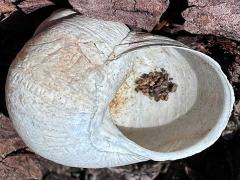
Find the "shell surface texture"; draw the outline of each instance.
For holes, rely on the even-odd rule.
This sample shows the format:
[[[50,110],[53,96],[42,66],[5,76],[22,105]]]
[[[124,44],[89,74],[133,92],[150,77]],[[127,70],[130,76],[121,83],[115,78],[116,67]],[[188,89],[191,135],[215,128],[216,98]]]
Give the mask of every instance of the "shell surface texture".
[[[156,161],[173,160],[190,156],[204,150],[216,141],[225,127],[231,113],[234,100],[233,90],[227,79],[216,62],[208,56],[193,50],[178,42],[164,37],[130,31],[128,27],[122,23],[98,20],[78,15],[70,10],[61,10],[56,12],[41,24],[30,41],[26,43],[13,62],[9,70],[6,86],[6,99],[9,115],[18,133],[27,145],[35,152],[43,157],[58,163],[74,167],[96,168],[120,166],[135,163],[152,159]],[[135,80],[142,74],[161,69],[165,69],[170,75],[178,86],[176,92],[169,94],[169,100],[157,102],[142,94],[135,91]]]

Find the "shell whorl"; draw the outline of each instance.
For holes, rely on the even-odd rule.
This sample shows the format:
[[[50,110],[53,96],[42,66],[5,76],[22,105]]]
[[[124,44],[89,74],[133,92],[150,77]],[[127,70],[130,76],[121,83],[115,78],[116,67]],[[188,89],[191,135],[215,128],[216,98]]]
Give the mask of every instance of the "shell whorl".
[[[107,140],[98,133],[95,138],[96,131],[101,128],[103,119],[111,118],[106,115],[109,103],[119,87],[126,77],[132,63],[128,60],[127,55],[123,55],[120,60],[109,62],[110,57],[114,56],[114,50],[126,37],[130,31],[124,24],[96,20],[79,16],[73,16],[47,28],[47,30],[39,32],[28,42],[17,56],[10,69],[6,86],[8,93],[6,97],[10,116],[18,132],[28,146],[40,155],[57,162],[71,166],[87,167],[112,166],[141,161],[146,158],[141,157],[122,148],[111,147],[111,137]],[[129,156],[120,157],[124,154],[129,154]],[[61,159],[65,156],[65,160]],[[10,91],[17,89],[17,91]]]
[[[38,154],[55,162],[69,166],[90,168],[119,166],[152,159],[161,161],[178,159],[192,155],[203,150],[215,142],[226,125],[232,109],[234,100],[233,89],[217,63],[209,57],[199,52],[190,49],[178,42],[167,38],[144,33],[131,32],[124,24],[94,19],[80,16],[69,10],[60,10],[51,16],[40,25],[32,39],[26,43],[10,67],[6,85],[6,101],[9,114],[17,131],[27,145]],[[179,85],[177,92],[173,94],[167,102],[156,103],[145,96],[135,92],[134,87],[135,78],[141,75],[161,68],[164,67]],[[111,106],[115,99],[120,100],[117,105]],[[124,101],[117,99],[122,96]],[[117,107],[117,114],[113,108]],[[129,87],[124,89],[126,83]]]

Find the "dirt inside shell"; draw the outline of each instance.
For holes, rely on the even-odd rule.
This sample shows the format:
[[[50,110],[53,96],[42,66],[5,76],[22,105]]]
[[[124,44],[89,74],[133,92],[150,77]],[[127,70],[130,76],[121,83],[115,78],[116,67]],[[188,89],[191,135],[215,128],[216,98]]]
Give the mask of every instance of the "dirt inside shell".
[[[136,92],[141,92],[145,95],[148,96],[158,102],[159,100],[167,101],[169,97],[169,93],[172,93],[176,91],[177,89],[177,84],[173,83],[172,80],[166,70],[162,68],[161,71],[156,71],[142,74],[135,82],[136,84],[136,89],[135,87]]]
[[[149,97],[149,100],[157,102],[162,101],[168,101],[169,99],[169,93],[173,93],[177,91],[177,89],[178,85],[176,83],[172,82],[173,80],[167,71],[163,68],[159,69],[161,70],[153,70],[147,73],[138,74],[137,76],[133,75],[135,76],[133,82],[127,81],[123,83],[120,89],[110,103],[109,106],[111,113],[114,118],[114,119],[120,116],[121,112],[124,108],[124,106],[132,101],[130,100],[139,96],[132,95],[136,93],[141,93],[145,96]]]

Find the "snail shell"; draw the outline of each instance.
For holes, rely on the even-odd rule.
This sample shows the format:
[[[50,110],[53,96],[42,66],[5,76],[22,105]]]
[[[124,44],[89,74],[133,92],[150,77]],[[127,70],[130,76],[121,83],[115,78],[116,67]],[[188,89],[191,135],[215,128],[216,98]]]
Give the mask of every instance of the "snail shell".
[[[216,62],[208,56],[193,50],[178,42],[167,38],[149,34],[132,32],[122,23],[98,20],[78,15],[69,10],[61,10],[55,13],[40,25],[33,38],[23,47],[10,67],[6,85],[6,101],[10,117],[18,133],[27,145],[38,154],[52,161],[69,166],[91,168],[119,166],[144,161],[151,159],[156,161],[173,160],[190,156],[203,150],[215,142],[225,127],[232,110],[234,99],[232,87]],[[171,93],[168,101],[155,102],[142,94],[136,92],[134,82],[142,73],[146,73],[163,68],[166,69],[179,87],[175,93]]]

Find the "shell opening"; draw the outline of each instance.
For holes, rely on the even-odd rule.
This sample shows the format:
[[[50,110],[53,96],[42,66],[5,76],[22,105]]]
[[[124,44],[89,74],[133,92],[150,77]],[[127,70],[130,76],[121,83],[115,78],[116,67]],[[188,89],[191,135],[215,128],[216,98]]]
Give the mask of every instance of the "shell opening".
[[[146,149],[158,152],[173,152],[187,148],[201,142],[208,133],[216,126],[219,121],[226,124],[228,117],[221,121],[223,112],[232,111],[229,102],[231,97],[229,88],[227,89],[228,83],[226,79],[222,74],[220,68],[209,61],[210,58],[203,54],[192,50],[187,50],[183,48],[171,47],[150,47],[136,53],[134,66],[132,71],[126,80],[119,89],[109,106],[112,119],[122,133],[128,138]],[[157,102],[135,91],[135,81],[141,74],[149,72],[163,68],[167,70],[178,86],[177,92],[169,94],[169,101],[161,101]]]

